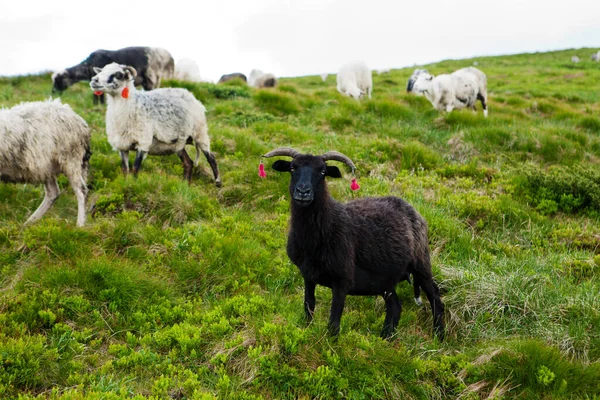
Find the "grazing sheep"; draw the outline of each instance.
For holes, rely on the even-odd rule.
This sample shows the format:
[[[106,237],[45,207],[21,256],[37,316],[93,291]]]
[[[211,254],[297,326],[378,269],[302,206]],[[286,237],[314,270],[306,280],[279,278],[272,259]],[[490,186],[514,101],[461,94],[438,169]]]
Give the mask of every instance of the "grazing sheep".
[[[0,178],[1,182],[44,184],[45,196],[42,203],[25,223],[37,222],[49,209],[59,196],[60,192],[56,177],[62,173],[67,176],[78,200],[78,209],[77,226],[83,226],[86,220],[85,205],[87,190],[86,179],[89,166],[90,153],[90,130],[86,122],[67,105],[57,99],[40,102],[22,103],[10,109],[0,109]]]
[[[468,67],[458,70],[451,74],[443,74],[436,77],[426,72],[421,72],[417,77],[412,88],[415,92],[424,94],[437,110],[450,112],[454,109],[458,109],[469,107],[475,110],[475,104],[478,99],[482,103],[484,116],[487,117],[488,113],[487,106],[487,79],[485,74],[481,71],[473,67]]]
[[[360,61],[347,64],[341,67],[337,75],[337,89],[341,94],[358,99],[366,94],[371,98],[372,89],[373,85],[372,80],[372,75],[371,71],[364,62]]]
[[[409,79],[407,85],[407,92],[409,93],[413,92],[414,82],[415,84],[416,80],[420,74],[424,74],[422,73],[428,74],[428,70],[424,69],[415,69],[413,73]],[[420,94],[422,93],[417,93]]]
[[[275,87],[277,83],[277,78],[273,74],[269,73],[264,73],[259,70],[253,69],[250,73],[248,82],[250,86],[257,87],[255,88]]]
[[[247,82],[247,77],[242,73],[230,73],[232,74],[228,74],[222,75],[218,82],[219,83],[223,83],[234,79],[238,79],[244,81],[242,82]]]
[[[197,82],[201,82],[200,70],[198,64],[193,60],[188,58],[184,58],[177,61],[175,65],[175,79],[184,81]]]
[[[324,83],[326,81],[328,77],[328,73],[324,73],[320,75],[321,78]]]
[[[62,92],[75,83],[81,81],[88,81],[95,75],[94,68],[102,68],[112,62],[133,66],[138,72],[134,85],[140,85],[146,90],[151,90],[160,87],[161,79],[172,78],[174,70],[174,63],[173,59],[168,51],[162,48],[142,47],[128,47],[114,51],[99,49],[90,54],[88,58],[79,64],[61,71],[56,72],[52,74],[53,92]],[[104,104],[104,98],[98,95],[94,95],[94,105],[99,101]]]
[[[599,52],[592,54],[591,58],[592,60],[597,62],[600,61],[600,50]]]
[[[580,62],[580,58],[576,56],[572,56],[571,58],[571,62],[575,63],[579,63]]]
[[[205,107],[187,90],[180,88],[165,88],[146,92],[136,90],[133,83],[137,73],[133,67],[111,63],[102,69],[95,68],[97,75],[93,77],[90,83],[92,90],[108,93],[108,104],[106,116],[106,128],[109,142],[114,149],[120,152],[123,172],[126,176],[129,171],[129,150],[136,150],[136,156],[132,171],[136,176],[147,154],[156,155],[177,154],[183,162],[184,176],[190,183],[193,169],[191,160],[185,149],[185,144],[194,144],[196,149],[195,165],[198,165],[200,150],[204,153],[212,169],[217,187],[222,186],[215,157],[210,151],[210,142],[205,114]]]
[[[397,197],[364,198],[342,204],[334,200],[328,193],[325,177],[340,178],[341,174],[337,167],[327,165],[325,161],[332,160],[344,162],[354,170],[355,166],[346,155],[333,151],[318,156],[302,154],[291,148],[280,148],[267,153],[262,157],[287,156],[292,158],[292,162],[277,160],[271,167],[278,172],[291,172],[289,190],[291,197],[291,225],[288,236],[287,253],[291,260],[301,270],[305,285],[305,311],[308,321],[312,320],[315,306],[315,288],[317,284],[332,288],[332,303],[329,324],[331,334],[338,335],[346,295],[382,295],[386,304],[386,316],[381,335],[386,338],[392,335],[397,326],[401,311],[401,304],[395,290],[397,283],[408,278],[412,273],[416,301],[420,296],[420,289],[424,290],[431,304],[435,331],[442,340],[444,335],[443,306],[437,284],[433,280],[429,253],[426,221],[411,205]]]

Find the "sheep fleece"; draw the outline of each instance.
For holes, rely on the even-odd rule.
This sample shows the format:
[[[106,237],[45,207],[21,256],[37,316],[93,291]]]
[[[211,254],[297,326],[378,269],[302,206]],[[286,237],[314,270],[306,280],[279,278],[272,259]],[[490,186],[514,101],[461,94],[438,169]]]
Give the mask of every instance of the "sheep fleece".
[[[0,110],[0,180],[18,183],[42,183],[62,172],[69,176],[76,176],[82,172],[82,162],[89,147],[90,137],[90,131],[86,122],[67,105],[61,103],[60,98],[53,101],[22,103],[12,108]]]
[[[118,99],[122,103],[117,107],[108,107],[106,120],[108,140],[114,150],[128,151],[134,147],[150,154],[159,154],[163,152],[151,149],[162,148],[153,139],[166,144],[180,142],[183,149],[186,140],[192,132],[199,130],[206,131],[205,107],[187,90],[172,88],[167,88],[147,92],[132,90],[129,99]],[[203,149],[210,149],[209,135],[201,135]]]

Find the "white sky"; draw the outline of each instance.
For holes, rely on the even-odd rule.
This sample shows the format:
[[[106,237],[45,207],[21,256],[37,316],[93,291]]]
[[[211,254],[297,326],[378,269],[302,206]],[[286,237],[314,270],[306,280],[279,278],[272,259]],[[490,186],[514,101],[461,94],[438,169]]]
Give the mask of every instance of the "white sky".
[[[0,0],[0,75],[13,75],[60,69],[78,64],[97,48],[114,49],[136,45],[162,47],[170,51],[175,60],[186,57],[197,61],[203,79],[216,80],[224,73],[239,72],[248,73],[254,67],[281,76],[294,76],[336,72],[342,64],[354,60],[364,60],[373,69],[405,67],[444,59],[584,47],[600,47],[600,0],[431,0],[427,1],[377,0],[256,0],[144,1],[58,0],[52,1]]]

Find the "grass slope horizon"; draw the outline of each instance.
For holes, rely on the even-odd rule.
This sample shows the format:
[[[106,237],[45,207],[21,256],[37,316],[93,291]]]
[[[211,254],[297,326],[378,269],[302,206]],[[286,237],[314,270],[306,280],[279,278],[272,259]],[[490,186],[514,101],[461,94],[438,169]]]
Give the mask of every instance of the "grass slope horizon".
[[[137,179],[121,176],[119,155],[110,148],[105,135],[105,106],[93,106],[87,82],[74,85],[61,96],[92,128],[92,153],[89,178],[91,214],[85,227],[76,228],[76,200],[64,176],[59,181],[63,194],[42,220],[28,227],[22,224],[43,199],[42,186],[0,184],[0,397],[71,399],[165,398],[302,399],[322,398],[381,399],[600,399],[600,64],[588,59],[596,48],[436,62],[426,66],[434,75],[477,64],[488,76],[489,118],[469,110],[438,113],[425,98],[404,93],[412,67],[374,75],[373,98],[357,101],[342,96],[335,90],[335,76],[283,78],[274,90],[258,90],[234,83],[222,85],[168,81],[165,86],[187,87],[206,106],[211,142],[222,176],[223,188],[216,188],[208,165],[203,157],[190,185],[184,182],[179,157],[148,157]],[[441,343],[433,336],[429,304],[415,306],[410,285],[401,282],[396,289],[404,307],[396,334],[389,342],[378,338],[386,310],[382,298],[348,296],[337,341],[326,334],[331,290],[318,287],[315,320],[308,327],[303,320],[303,278],[284,252],[289,218],[288,175],[270,170],[273,160],[265,160],[267,179],[257,176],[258,156],[281,145],[316,154],[335,149],[349,156],[358,167],[359,192],[350,191],[350,172],[342,165],[343,179],[328,180],[331,195],[342,203],[358,197],[396,195],[410,202],[428,221],[433,270],[446,306],[447,339]],[[49,98],[50,74],[0,78],[0,107]],[[572,54],[583,59],[578,65],[570,62]]]

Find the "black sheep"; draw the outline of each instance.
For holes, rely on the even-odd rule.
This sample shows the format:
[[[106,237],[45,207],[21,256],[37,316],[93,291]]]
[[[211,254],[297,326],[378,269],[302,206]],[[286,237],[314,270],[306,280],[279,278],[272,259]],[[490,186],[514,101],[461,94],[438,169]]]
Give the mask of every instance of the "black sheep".
[[[433,280],[429,252],[426,221],[410,204],[398,197],[363,198],[342,204],[334,200],[328,193],[325,177],[340,178],[341,174],[337,167],[326,165],[327,160],[342,161],[355,170],[353,162],[345,155],[333,151],[319,156],[300,154],[291,148],[280,148],[267,153],[263,157],[284,156],[293,157],[291,162],[279,160],[272,165],[273,169],[280,172],[290,172],[291,222],[287,245],[287,253],[291,260],[301,271],[305,284],[305,310],[308,321],[312,320],[315,304],[315,286],[319,284],[332,289],[332,301],[329,325],[330,334],[338,335],[346,295],[382,295],[386,304],[386,316],[381,335],[388,339],[397,327],[401,311],[401,304],[395,290],[397,283],[408,278],[412,273],[416,301],[421,289],[426,293],[432,308],[434,330],[441,340],[445,333],[443,318],[444,306],[440,298],[439,288]]]
[[[247,82],[247,77],[242,73],[230,73],[232,74],[228,74],[222,75],[218,82],[219,83],[223,83],[234,79],[238,79],[244,82]]]
[[[134,67],[137,72],[137,74],[134,84],[137,86],[141,85],[145,90],[151,90],[160,87],[161,79],[168,78],[172,78],[174,71],[174,60],[168,51],[162,48],[142,47],[129,47],[113,51],[100,49],[91,53],[88,58],[79,64],[61,71],[57,72],[52,75],[53,87],[53,92],[59,92],[61,93],[74,83],[81,81],[90,81],[95,74],[93,67],[101,68],[113,62]],[[104,96],[94,94],[94,105],[99,101],[104,104]]]

